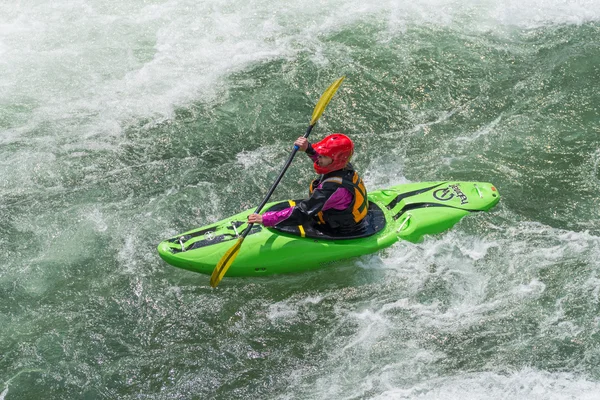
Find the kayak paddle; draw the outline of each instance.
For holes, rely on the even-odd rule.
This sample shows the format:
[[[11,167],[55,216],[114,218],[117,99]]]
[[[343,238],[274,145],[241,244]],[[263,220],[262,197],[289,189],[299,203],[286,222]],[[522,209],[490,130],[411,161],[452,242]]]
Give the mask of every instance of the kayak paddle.
[[[211,287],[216,287],[222,279],[237,256],[244,240],[252,228],[253,223],[250,223],[241,235],[234,246],[229,249],[218,262],[211,276],[210,283]],[[313,111],[312,118],[304,137],[307,138],[311,132],[314,126],[323,113],[326,107],[338,89],[345,77],[345,75],[337,80],[322,94]],[[270,198],[292,161],[299,147],[295,145],[285,165],[264,199],[254,212],[258,214]]]

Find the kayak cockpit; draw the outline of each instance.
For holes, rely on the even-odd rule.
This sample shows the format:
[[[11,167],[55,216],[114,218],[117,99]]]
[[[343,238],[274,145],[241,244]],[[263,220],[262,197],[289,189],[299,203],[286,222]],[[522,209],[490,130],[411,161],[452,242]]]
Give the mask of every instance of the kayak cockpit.
[[[362,223],[362,229],[358,232],[350,234],[344,234],[331,231],[326,231],[318,224],[309,222],[302,225],[292,226],[279,226],[271,227],[270,229],[300,237],[313,238],[325,240],[334,240],[355,239],[367,237],[371,236],[382,230],[386,226],[386,221],[384,213],[378,205],[373,202],[369,202],[369,207],[367,215]],[[290,206],[289,201],[283,201],[272,206],[267,211],[277,211],[282,210]],[[295,201],[300,202],[301,200]]]

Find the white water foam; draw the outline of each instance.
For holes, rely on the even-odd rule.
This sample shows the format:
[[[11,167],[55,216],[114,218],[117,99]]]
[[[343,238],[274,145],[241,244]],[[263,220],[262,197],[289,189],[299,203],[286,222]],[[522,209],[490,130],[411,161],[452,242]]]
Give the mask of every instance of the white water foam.
[[[134,118],[147,117],[169,118],[174,107],[200,99],[209,100],[223,91],[222,78],[251,64],[275,58],[289,58],[301,51],[308,51],[323,63],[327,62],[319,36],[340,29],[359,20],[373,18],[386,20],[392,33],[411,23],[448,25],[464,18],[472,19],[472,26],[514,25],[527,28],[543,24],[581,23],[600,19],[600,5],[594,0],[569,1],[513,0],[507,3],[447,0],[374,2],[330,0],[306,6],[304,2],[295,0],[279,6],[271,1],[234,2],[225,0],[207,3],[177,0],[149,3],[89,2],[64,0],[50,3],[35,1],[0,6],[0,67],[0,105],[18,105],[25,115],[17,119],[9,131],[23,134],[40,129],[41,124],[51,121],[57,132],[69,131],[78,136],[119,135],[120,129]]]
[[[390,388],[383,393],[371,398],[378,400],[394,400],[419,398],[425,400],[451,400],[458,399],[463,400],[496,399],[527,400],[564,400],[568,399],[595,400],[600,392],[600,384],[571,374],[563,373],[552,373],[530,369],[524,369],[508,374],[501,374],[490,372],[467,374],[436,379],[405,388]]]
[[[491,371],[439,376],[438,368],[448,356],[442,352],[449,346],[448,335],[458,340],[473,329],[484,336],[502,334],[494,331],[498,321],[514,319],[516,314],[527,313],[527,304],[534,306],[547,289],[547,283],[535,274],[538,270],[569,259],[589,260],[589,275],[581,289],[567,290],[565,299],[559,299],[545,318],[540,318],[539,333],[550,340],[565,340],[581,346],[589,341],[589,329],[597,330],[598,321],[575,321],[565,317],[564,304],[572,300],[573,293],[588,292],[594,303],[598,303],[600,265],[597,260],[600,253],[599,238],[586,232],[581,233],[557,230],[537,223],[527,223],[500,236],[514,239],[496,239],[496,231],[476,239],[456,230],[416,245],[402,242],[387,250],[381,259],[385,273],[382,286],[373,295],[371,301],[354,309],[336,307],[336,331],[347,333],[320,335],[328,345],[328,359],[314,387],[305,387],[297,373],[292,378],[304,389],[322,398],[431,399],[505,399],[566,399],[571,398],[594,399],[600,385],[579,374],[555,373],[526,368],[516,370],[497,361],[486,365]],[[435,289],[436,300],[422,302],[419,296],[432,280],[443,283],[443,290]],[[502,254],[510,254],[518,265],[511,269],[501,261]],[[450,297],[445,304],[440,297],[446,291]],[[529,245],[515,249],[522,241]],[[499,284],[501,290],[489,290]],[[484,330],[493,321],[489,333]],[[532,243],[538,243],[537,248],[530,248]]]
[[[276,58],[292,58],[301,51],[313,52],[320,66],[328,62],[319,37],[361,19],[384,15],[391,35],[401,34],[408,23],[452,24],[454,19],[470,17],[476,21],[470,29],[486,29],[501,24],[529,28],[550,23],[581,23],[598,19],[598,4],[586,2],[511,1],[507,3],[445,1],[370,3],[355,1],[329,1],[307,5],[297,0],[275,7],[273,2],[201,3],[173,0],[160,3],[61,2],[0,5],[0,108],[8,107],[13,122],[0,136],[3,145],[27,138],[27,145],[36,147],[35,160],[25,168],[18,151],[14,159],[2,163],[1,175],[10,177],[8,188],[35,184],[28,173],[34,164],[44,179],[55,180],[53,150],[56,143],[65,150],[113,148],[123,127],[143,116],[157,119],[170,118],[173,108],[194,101],[208,101],[226,94],[225,77],[252,64]],[[402,319],[393,319],[394,314],[405,312],[417,322],[415,337],[430,335],[433,328],[450,330],[477,324],[491,311],[497,311],[500,317],[521,301],[538,297],[546,288],[540,280],[526,276],[566,258],[589,260],[592,269],[586,283],[593,297],[598,274],[598,239],[591,234],[560,231],[545,226],[524,224],[504,232],[510,243],[466,237],[454,232],[419,245],[398,244],[383,257],[386,278],[397,287],[396,298],[376,299],[363,310],[338,310],[338,318],[356,328],[351,335],[336,342],[331,352],[345,351],[347,364],[369,359],[385,342],[402,343]],[[503,391],[515,395],[510,398],[583,398],[599,391],[597,385],[581,377],[524,370],[508,376],[495,373],[464,375],[418,383],[419,371],[440,356],[435,352],[418,349],[419,343],[407,341],[407,347],[416,351],[403,354],[408,362],[397,367],[390,362],[372,372],[370,365],[360,364],[357,370],[358,386],[368,391],[379,383],[386,385],[382,396],[401,399],[403,389],[412,398],[454,398],[505,398]],[[424,304],[412,299],[432,276],[443,281],[453,292],[446,308],[435,302]],[[87,220],[90,234],[66,233],[55,242],[90,244],[109,222],[101,213]],[[141,261],[126,264],[140,244],[138,237],[128,237],[120,248],[118,259],[132,272],[139,273]],[[278,323],[294,319],[299,312],[294,304],[278,303],[267,315]],[[486,284],[505,273],[510,277],[503,282],[508,294],[485,299]],[[388,186],[387,182],[400,183],[405,179],[396,170],[373,175],[373,187]],[[321,383],[322,389],[344,380],[344,371],[330,366]],[[498,248],[513,258],[496,263],[484,263]],[[563,336],[578,333],[579,327],[563,323],[558,329]],[[562,302],[557,304],[557,313],[549,318],[545,325],[560,324]],[[71,257],[67,254],[40,254],[45,260],[60,261]],[[26,284],[32,288],[42,288],[47,276],[38,272],[39,282]],[[398,385],[405,372],[412,372],[413,384]],[[504,270],[490,271],[489,266],[508,267]],[[143,286],[136,286],[136,293],[142,294]],[[444,342],[445,337],[432,338]]]
[[[199,101],[220,101],[227,96],[227,77],[252,65],[275,59],[293,60],[299,53],[313,54],[312,60],[319,65],[328,65],[326,36],[360,21],[383,21],[387,37],[400,36],[408,24],[458,25],[463,29],[487,30],[510,26],[530,28],[544,24],[582,23],[600,19],[600,5],[591,0],[570,1],[512,0],[507,3],[448,0],[368,2],[357,0],[330,0],[306,6],[302,0],[294,0],[281,5],[265,0],[242,2],[219,0],[207,3],[178,0],[132,2],[65,0],[50,3],[34,1],[0,4],[0,107],[9,122],[0,133],[0,144],[20,143],[42,155],[34,163],[46,172],[36,175],[34,170],[19,170],[19,165],[31,165],[29,161],[24,164],[21,152],[10,153],[0,167],[0,173],[6,177],[4,186],[36,186],[35,179],[60,182],[52,173],[56,169],[53,155],[57,150],[75,153],[117,150],[122,143],[122,129],[143,119],[151,126],[172,117],[174,109]],[[401,154],[391,154],[396,171],[384,171],[387,177],[396,177]],[[403,180],[384,178],[381,186],[398,183]],[[241,155],[241,162],[254,163]]]
[[[274,322],[277,320],[286,320],[293,319],[299,313],[296,307],[284,301],[280,302],[269,305],[269,309],[267,317]]]

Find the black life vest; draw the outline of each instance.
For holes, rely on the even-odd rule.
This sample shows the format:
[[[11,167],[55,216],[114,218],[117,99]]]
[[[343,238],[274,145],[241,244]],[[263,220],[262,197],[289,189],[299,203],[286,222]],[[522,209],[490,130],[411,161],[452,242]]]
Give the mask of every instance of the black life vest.
[[[353,194],[353,199],[347,208],[343,210],[329,209],[324,211],[320,211],[317,215],[318,223],[339,231],[340,229],[352,231],[359,227],[366,216],[368,211],[368,206],[367,191],[363,182],[357,172],[350,168],[334,171],[312,181],[310,188],[311,195],[316,187],[320,184],[333,184],[345,188]]]

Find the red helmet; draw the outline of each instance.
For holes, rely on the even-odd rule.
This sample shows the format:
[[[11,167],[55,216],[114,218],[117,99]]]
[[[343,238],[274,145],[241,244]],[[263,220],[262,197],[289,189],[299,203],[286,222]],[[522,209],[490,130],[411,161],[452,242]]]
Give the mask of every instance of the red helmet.
[[[333,162],[329,165],[321,168],[315,160],[314,167],[315,171],[319,174],[324,174],[344,168],[353,154],[354,145],[350,138],[343,134],[339,133],[335,133],[326,137],[322,140],[312,146],[313,148],[318,154],[332,158]]]

